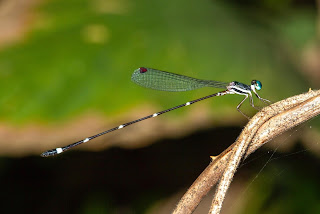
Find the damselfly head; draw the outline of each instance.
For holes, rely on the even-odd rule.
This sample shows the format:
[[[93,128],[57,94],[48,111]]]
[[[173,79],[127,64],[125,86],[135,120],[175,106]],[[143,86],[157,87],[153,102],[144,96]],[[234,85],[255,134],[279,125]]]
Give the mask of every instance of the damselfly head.
[[[262,83],[258,80],[252,80],[251,82],[251,86],[255,86],[253,87],[257,90],[261,90],[262,88]]]

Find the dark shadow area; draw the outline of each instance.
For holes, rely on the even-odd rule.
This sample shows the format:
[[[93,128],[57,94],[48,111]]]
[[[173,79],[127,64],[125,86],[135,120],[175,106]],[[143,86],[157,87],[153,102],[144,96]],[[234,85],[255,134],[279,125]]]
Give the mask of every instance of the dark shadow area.
[[[209,129],[175,140],[169,139],[160,141],[146,148],[131,150],[115,148],[99,152],[78,152],[73,151],[51,158],[30,157],[18,159],[2,158],[0,163],[7,168],[1,170],[2,198],[2,213],[81,213],[88,202],[98,197],[105,205],[107,210],[117,210],[121,207],[126,207],[134,213],[142,213],[155,202],[170,196],[189,187],[210,161],[210,155],[217,155],[226,148],[234,141],[241,129],[235,128]],[[295,155],[275,154],[273,158],[279,166],[286,165],[284,169],[294,174],[294,171],[317,174],[319,179],[319,162],[315,161],[304,152]],[[268,152],[262,149],[251,156],[244,163],[238,171],[236,179],[240,177],[247,179],[262,168],[270,156]],[[308,162],[308,169],[303,166],[304,162]],[[298,147],[294,150],[300,151],[304,149]],[[268,165],[272,165],[275,161],[271,161]],[[316,163],[313,167],[310,163]]]

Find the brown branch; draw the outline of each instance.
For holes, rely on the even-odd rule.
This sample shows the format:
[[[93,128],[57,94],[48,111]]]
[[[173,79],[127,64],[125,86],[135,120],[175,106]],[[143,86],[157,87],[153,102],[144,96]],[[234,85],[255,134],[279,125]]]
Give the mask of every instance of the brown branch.
[[[249,147],[246,151],[245,146],[240,147],[240,151],[245,151],[245,157],[246,157],[264,144],[285,131],[317,115],[320,113],[320,90],[316,91],[310,91],[307,93],[288,98],[273,104],[263,109],[252,118],[242,132],[237,141],[228,148],[213,160],[205,170],[200,175],[181,199],[173,213],[177,214],[183,213],[187,214],[193,212],[200,202],[201,200],[218,181],[225,169],[232,152],[237,143],[239,148],[240,143],[244,145],[248,144],[248,141],[252,141]],[[228,165],[238,165],[234,162]],[[232,178],[228,178],[231,183]]]

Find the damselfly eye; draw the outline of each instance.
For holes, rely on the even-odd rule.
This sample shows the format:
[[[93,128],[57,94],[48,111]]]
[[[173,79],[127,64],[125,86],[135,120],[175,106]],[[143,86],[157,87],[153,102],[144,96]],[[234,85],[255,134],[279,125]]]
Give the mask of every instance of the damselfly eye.
[[[262,83],[260,81],[256,80],[255,85],[256,90],[261,90],[262,86]]]

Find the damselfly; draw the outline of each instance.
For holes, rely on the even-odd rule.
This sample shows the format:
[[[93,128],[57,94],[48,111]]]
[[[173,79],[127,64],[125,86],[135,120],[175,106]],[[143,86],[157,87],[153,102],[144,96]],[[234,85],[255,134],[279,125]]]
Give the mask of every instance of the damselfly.
[[[251,106],[255,107],[253,102],[252,91],[256,96],[257,98],[264,102],[271,102],[268,100],[264,99],[259,96],[256,90],[261,90],[262,86],[261,82],[257,80],[252,80],[250,85],[248,85],[235,81],[229,83],[210,80],[202,80],[177,74],[172,73],[149,68],[142,67],[137,69],[136,69],[132,75],[131,80],[135,83],[141,86],[157,90],[177,92],[180,91],[187,91],[205,87],[221,88],[226,90],[220,92],[187,102],[183,104],[152,114],[130,122],[128,122],[113,128],[92,136],[63,147],[47,151],[41,154],[42,157],[52,156],[61,153],[74,147],[106,134],[123,128],[138,122],[161,115],[168,112],[182,107],[187,106],[206,99],[217,96],[221,96],[229,94],[237,94],[246,96],[237,106],[237,110],[245,116],[239,109],[243,102],[248,98],[249,98]]]

